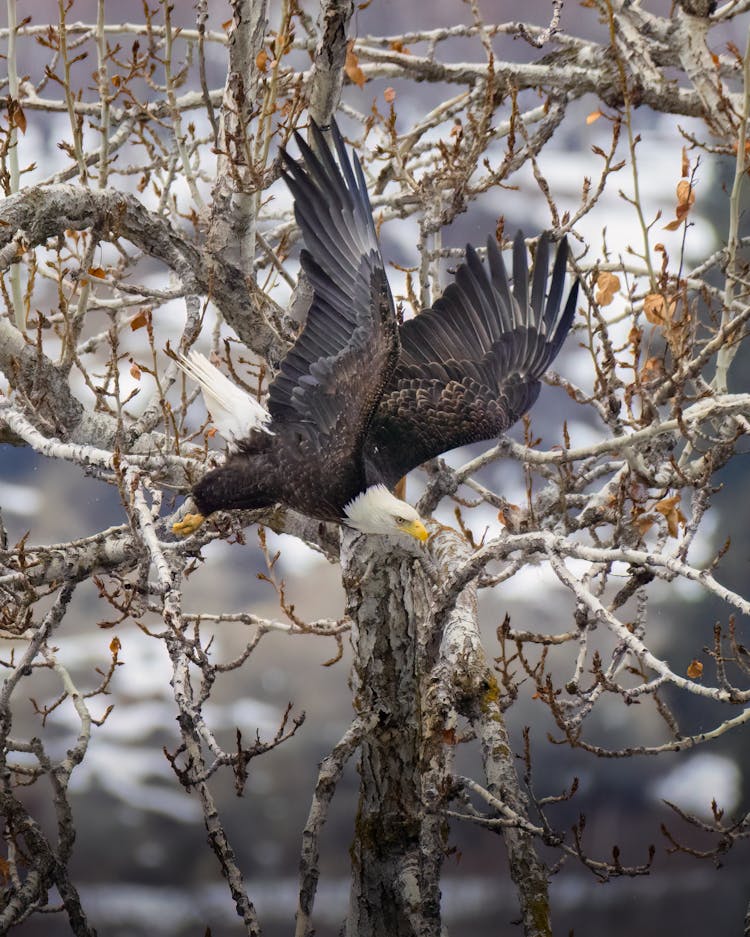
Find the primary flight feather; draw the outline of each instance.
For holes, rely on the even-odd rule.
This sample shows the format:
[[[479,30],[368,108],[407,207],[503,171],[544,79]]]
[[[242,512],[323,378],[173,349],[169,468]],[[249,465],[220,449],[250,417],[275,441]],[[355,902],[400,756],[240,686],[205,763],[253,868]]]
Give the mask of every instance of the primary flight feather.
[[[488,238],[486,265],[470,245],[452,283],[432,307],[399,326],[375,229],[364,176],[356,153],[350,160],[336,124],[332,125],[330,146],[320,129],[312,122],[312,148],[297,134],[301,163],[282,151],[284,178],[294,198],[295,216],[305,243],[300,263],[312,286],[313,298],[304,327],[269,388],[267,412],[196,352],[180,361],[187,373],[200,384],[215,423],[236,449],[222,466],[206,473],[191,491],[198,510],[173,527],[177,533],[190,534],[215,510],[263,508],[281,502],[312,517],[345,523],[369,534],[407,533],[423,541],[428,534],[415,509],[389,491],[399,478],[421,463],[459,445],[496,437],[516,422],[537,399],[541,377],[558,352],[575,315],[578,284],[574,282],[562,306],[568,247],[564,238],[558,247],[548,290],[549,242],[546,234],[539,239],[533,273],[530,278],[522,233],[514,239],[512,289],[495,238]],[[248,398],[243,407],[237,395]]]

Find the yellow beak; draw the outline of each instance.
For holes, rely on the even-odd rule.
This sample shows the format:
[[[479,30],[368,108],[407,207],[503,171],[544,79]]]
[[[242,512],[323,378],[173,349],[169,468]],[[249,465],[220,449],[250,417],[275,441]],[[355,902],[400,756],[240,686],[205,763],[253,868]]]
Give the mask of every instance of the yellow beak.
[[[399,529],[403,532],[424,543],[428,538],[429,534],[423,523],[418,520],[414,520],[399,526]]]

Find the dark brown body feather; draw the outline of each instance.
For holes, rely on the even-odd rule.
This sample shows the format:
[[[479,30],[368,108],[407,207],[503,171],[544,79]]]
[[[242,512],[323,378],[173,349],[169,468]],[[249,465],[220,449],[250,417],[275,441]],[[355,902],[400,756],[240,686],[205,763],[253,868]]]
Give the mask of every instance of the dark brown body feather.
[[[539,241],[533,277],[530,281],[523,238],[519,231],[514,243],[512,291],[495,239],[488,239],[486,267],[470,245],[452,283],[435,305],[399,328],[374,227],[365,181],[357,159],[350,163],[336,126],[331,133],[338,163],[319,129],[313,124],[314,152],[297,136],[305,169],[284,153],[285,177],[295,199],[295,214],[306,244],[300,260],[313,288],[313,301],[303,330],[268,391],[273,436],[254,430],[225,465],[208,473],[192,490],[202,514],[225,508],[261,508],[280,501],[313,517],[340,520],[345,504],[370,485],[382,482],[391,487],[402,475],[428,459],[457,446],[499,436],[528,410],[539,393],[539,380],[559,350],[575,314],[577,283],[572,287],[561,313],[567,252],[564,239],[557,251],[548,294],[549,244],[545,234]]]

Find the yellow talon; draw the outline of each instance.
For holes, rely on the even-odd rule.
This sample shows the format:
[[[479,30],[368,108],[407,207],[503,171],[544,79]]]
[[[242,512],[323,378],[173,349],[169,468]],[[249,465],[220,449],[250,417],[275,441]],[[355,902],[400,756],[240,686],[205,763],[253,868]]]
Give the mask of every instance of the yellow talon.
[[[205,517],[201,514],[186,514],[182,521],[174,523],[172,529],[174,534],[184,537],[186,537],[196,532],[205,521]]]

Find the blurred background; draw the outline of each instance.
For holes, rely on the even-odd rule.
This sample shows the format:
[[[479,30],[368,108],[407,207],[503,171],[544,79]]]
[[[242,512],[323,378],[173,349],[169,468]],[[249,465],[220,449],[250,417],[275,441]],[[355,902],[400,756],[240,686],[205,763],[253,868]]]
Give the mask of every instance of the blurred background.
[[[169,659],[162,645],[129,621],[119,623],[92,583],[83,583],[55,640],[80,688],[95,688],[111,662],[110,643],[116,633],[122,648],[108,695],[91,703],[97,716],[114,707],[70,782],[78,834],[72,867],[86,908],[100,935],[175,937],[240,934],[240,926],[206,837],[198,804],[181,789],[162,750],[178,746]],[[522,751],[522,729],[530,726],[536,794],[559,794],[579,779],[578,794],[550,812],[558,829],[566,830],[584,813],[588,854],[607,859],[617,844],[623,864],[645,863],[650,843],[657,847],[650,876],[602,883],[569,862],[552,881],[555,933],[585,937],[679,933],[684,937],[739,934],[750,894],[747,846],[736,847],[718,862],[671,854],[661,824],[692,847],[712,849],[717,841],[686,826],[663,800],[710,819],[712,798],[727,815],[741,816],[750,802],[750,758],[745,727],[693,753],[605,761],[547,740],[559,734],[530,684],[507,714],[513,747]],[[294,738],[251,764],[244,796],[236,797],[231,776],[216,775],[214,792],[267,937],[291,933],[300,842],[319,762],[347,729],[351,716],[348,641],[340,661],[325,667],[338,651],[332,638],[268,634],[244,666],[219,683],[205,714],[223,744],[232,749],[236,726],[246,738],[272,738],[289,703],[307,719]],[[45,460],[24,447],[0,447],[0,505],[11,543],[29,533],[29,543],[65,542],[123,522],[124,514],[116,489],[66,463]],[[452,935],[516,934],[514,890],[507,876],[502,840],[480,829],[453,827],[443,886],[444,917]],[[243,543],[214,542],[184,586],[187,611],[249,611],[273,619],[283,618],[260,548],[252,527]],[[720,581],[741,593],[747,592],[749,552],[746,462],[740,457],[718,475],[719,490],[692,557],[707,559],[730,537],[732,546],[720,565]],[[544,567],[531,567],[481,598],[487,653],[499,654],[495,631],[507,613],[517,627],[542,630],[556,617],[567,627],[572,604]],[[351,764],[335,797],[322,842],[321,882],[316,907],[317,934],[338,934],[348,899],[349,845],[356,808],[357,774]],[[598,105],[594,98],[578,102],[539,159],[560,206],[576,205],[584,177],[599,173],[591,145],[608,145],[609,127],[585,119]],[[528,169],[514,176],[515,192],[490,191],[456,219],[443,237],[451,246],[483,242],[502,213],[507,232],[520,226],[531,236],[549,225],[549,211]],[[281,551],[275,573],[286,582],[288,599],[306,620],[345,612],[338,569],[294,539],[268,534],[270,552]],[[660,587],[654,649],[681,673],[700,652],[715,619],[727,614],[695,589]],[[641,197],[650,210],[672,218],[683,142],[676,119],[639,111]],[[719,247],[726,235],[727,191],[734,170],[731,161],[703,154],[697,177],[698,196],[686,243],[687,259],[697,261]],[[355,13],[354,35],[396,35],[470,20],[469,7],[455,0],[433,0],[426,15],[421,4],[376,0]],[[603,703],[585,725],[588,740],[611,748],[660,742],[664,729],[653,708]],[[49,178],[70,164],[57,143],[69,133],[67,118],[29,110],[18,158],[37,167],[22,179],[27,186]],[[612,184],[578,229],[596,249],[604,240],[616,257],[640,236],[635,215]],[[59,707],[43,726],[34,706],[51,702],[55,689],[43,674],[34,679],[34,702],[16,713],[15,735],[44,737],[52,753],[62,754],[79,726],[70,704]],[[394,85],[401,131],[446,97],[444,87],[376,81],[343,94],[360,109]],[[559,442],[560,413],[567,407],[572,445],[586,444],[596,432],[555,388],[545,387],[533,414],[533,428],[546,448]],[[666,694],[687,733],[709,729],[727,716],[726,710],[699,698]],[[551,8],[541,0],[479,1],[487,22],[521,19],[546,26]],[[384,255],[401,266],[416,264],[416,223],[396,220],[382,227]],[[524,501],[524,477],[515,465],[491,466],[480,479],[516,503]],[[569,3],[563,11],[562,30],[601,39],[604,27],[586,4]],[[247,627],[225,624],[215,630],[214,653],[223,660],[240,653],[250,637]],[[570,340],[555,367],[584,387],[592,385],[585,354]],[[19,70],[37,80],[50,51],[34,39],[19,39]],[[26,937],[68,933],[64,916],[36,917],[15,930]],[[216,43],[207,45],[208,87],[224,86],[227,50]],[[545,53],[508,38],[495,38],[496,55],[530,62]],[[460,38],[444,46],[446,59],[484,61],[477,39]],[[36,785],[24,795],[33,815],[51,825],[49,791]],[[107,2],[107,22],[143,22],[140,5]],[[36,24],[58,22],[58,4],[39,0],[22,11]],[[159,324],[161,341],[179,333],[185,310],[178,301]],[[97,3],[74,0],[67,21],[96,22]],[[480,777],[477,753],[467,746],[457,754],[461,772]],[[747,354],[740,351],[731,377],[737,388],[750,383]],[[194,26],[193,4],[177,3],[173,12],[174,25]],[[231,12],[212,3],[208,28],[219,31]],[[498,520],[479,511],[466,517],[477,534]],[[741,16],[723,38],[743,46],[746,24]],[[140,281],[158,284],[164,271],[144,261]],[[460,465],[484,446],[449,454],[449,464]],[[424,484],[415,472],[407,496],[414,503]],[[440,519],[454,523],[451,505],[444,505]],[[137,180],[119,177],[115,185],[135,188]],[[196,110],[191,118],[200,128],[207,118]],[[648,5],[666,16],[668,3]],[[133,36],[111,37],[129,46]]]

